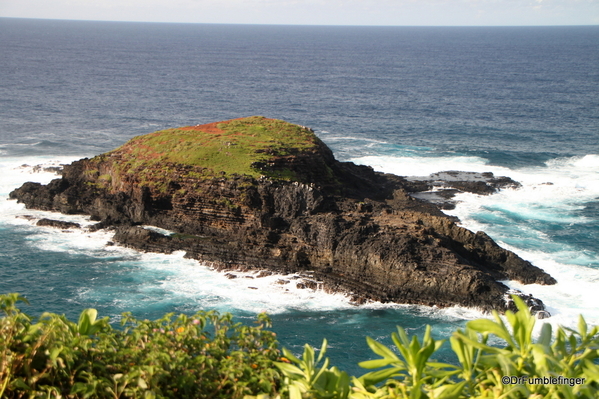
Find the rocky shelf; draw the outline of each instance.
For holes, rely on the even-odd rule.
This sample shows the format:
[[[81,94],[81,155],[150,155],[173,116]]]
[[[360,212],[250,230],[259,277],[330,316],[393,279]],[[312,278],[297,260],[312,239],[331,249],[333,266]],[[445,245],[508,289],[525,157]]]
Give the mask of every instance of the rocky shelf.
[[[555,280],[542,270],[499,246],[483,232],[475,233],[459,226],[433,203],[414,198],[429,190],[439,191],[439,181],[445,179],[443,190],[463,190],[489,192],[499,187],[518,183],[487,174],[479,176],[447,172],[443,175],[409,179],[373,171],[370,167],[337,161],[330,150],[308,128],[261,117],[250,117],[205,125],[166,130],[135,138],[111,152],[65,165],[62,176],[47,185],[28,182],[9,195],[29,208],[88,215],[99,223],[94,228],[115,228],[114,241],[140,250],[161,252],[186,251],[187,255],[222,270],[267,270],[283,274],[308,272],[323,290],[347,292],[356,302],[373,301],[434,305],[444,307],[457,305],[504,312],[509,308],[509,289],[500,280],[513,280],[526,284],[554,284]],[[547,316],[541,300],[520,294],[540,316]],[[141,225],[151,225],[176,233],[167,235],[145,229]]]

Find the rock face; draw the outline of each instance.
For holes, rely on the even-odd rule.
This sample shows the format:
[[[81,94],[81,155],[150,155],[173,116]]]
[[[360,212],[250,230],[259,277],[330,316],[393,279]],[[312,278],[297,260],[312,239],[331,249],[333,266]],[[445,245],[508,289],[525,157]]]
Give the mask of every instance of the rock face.
[[[545,272],[499,246],[483,232],[474,233],[457,225],[434,205],[412,197],[413,183],[397,176],[374,172],[371,168],[336,161],[331,152],[309,129],[259,117],[160,132],[139,137],[112,152],[89,159],[82,159],[64,167],[63,176],[47,185],[27,183],[9,195],[31,208],[89,215],[99,222],[96,228],[115,228],[115,241],[141,250],[167,252],[183,250],[191,257],[223,270],[269,270],[280,273],[302,273],[310,275],[315,286],[350,293],[357,302],[368,300],[443,306],[459,305],[489,310],[505,311],[509,305],[504,298],[509,288],[497,280],[514,280],[527,284],[554,284],[555,280]],[[198,158],[176,156],[172,149],[172,138],[191,155],[195,142],[202,142],[202,156]],[[237,162],[242,156],[228,155],[231,148],[253,152],[244,165],[220,166],[230,156]],[[292,143],[279,136],[284,129],[304,137],[302,144]],[[139,225],[152,225],[177,232],[168,236],[145,229]],[[206,155],[206,137],[215,142],[214,155]],[[260,142],[242,142],[253,133]],[[181,140],[180,131],[194,133]],[[210,156],[223,158],[218,165]]]

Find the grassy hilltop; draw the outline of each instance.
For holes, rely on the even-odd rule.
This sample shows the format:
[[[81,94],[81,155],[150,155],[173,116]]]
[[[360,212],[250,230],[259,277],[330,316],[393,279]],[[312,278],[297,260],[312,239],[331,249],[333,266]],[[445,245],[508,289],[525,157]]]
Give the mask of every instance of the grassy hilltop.
[[[257,116],[244,118],[195,126],[170,129],[136,137],[107,155],[119,155],[129,160],[133,169],[142,166],[150,167],[160,164],[177,164],[204,168],[206,176],[215,175],[245,175],[255,177],[266,175],[270,177],[294,178],[294,173],[290,170],[281,170],[270,176],[266,166],[278,159],[295,157],[316,152],[323,144],[310,129],[283,121]]]

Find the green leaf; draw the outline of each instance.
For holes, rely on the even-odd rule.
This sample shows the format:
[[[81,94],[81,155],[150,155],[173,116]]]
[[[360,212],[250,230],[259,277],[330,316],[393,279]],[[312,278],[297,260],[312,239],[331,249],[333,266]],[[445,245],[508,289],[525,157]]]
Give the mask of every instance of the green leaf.
[[[448,363],[439,362],[435,362],[433,361],[431,362],[427,362],[427,366],[437,369],[441,369],[445,368],[452,369],[458,369],[460,368],[456,366]]]
[[[522,298],[521,299],[518,295],[512,294],[511,297],[518,310],[518,313],[523,312],[520,314],[524,314],[526,317],[530,317],[530,311],[528,307]],[[509,312],[513,314],[513,312],[509,311]]]
[[[282,349],[284,350],[282,350],[285,357],[294,363],[298,364],[302,361],[296,357],[292,352],[285,348]]]
[[[583,316],[581,315],[579,315],[578,328],[578,332],[580,333],[581,337],[583,340],[586,339],[587,335],[588,327],[586,322]]]
[[[541,332],[539,337],[537,341],[537,344],[542,345],[545,349],[546,347],[546,352],[548,352],[550,347],[552,335],[552,328],[551,324],[547,323],[544,323],[541,329]]]
[[[530,365],[534,367],[536,375],[548,375],[550,372],[551,363],[554,362],[553,358],[549,354],[549,353],[543,345],[538,344],[534,344],[530,346],[532,348],[531,352],[534,360],[534,362]]]
[[[319,363],[322,359],[325,354],[326,354],[328,343],[327,339],[325,338],[323,341],[319,354],[318,359],[317,357],[316,363]]]
[[[481,350],[485,352],[494,353],[506,353],[505,349],[500,348],[487,345],[483,342],[478,341],[463,333],[459,332],[454,332],[454,337],[464,342],[467,348],[470,346],[477,349]],[[467,330],[468,332],[473,330]]]
[[[366,338],[368,345],[374,353],[384,358],[389,359],[396,361],[400,359],[394,354],[394,352],[384,345],[380,343],[369,337]]]
[[[144,390],[148,388],[148,386],[146,382],[143,378],[139,377],[137,383],[138,387]]]
[[[92,308],[86,309],[81,312],[78,323],[77,327],[77,331],[82,335],[90,335],[92,325],[93,325],[96,320],[97,316],[97,310]]]
[[[595,364],[589,360],[585,359],[584,361],[583,359],[583,366],[584,376],[588,376],[591,380],[595,382],[599,382],[599,365]],[[591,382],[587,380],[587,384]]]
[[[464,343],[461,339],[459,339],[454,336],[450,338],[450,344],[452,349],[457,356],[460,363],[464,368],[469,369],[472,364],[472,358],[470,355],[470,351],[466,351]]]
[[[304,376],[304,374],[301,369],[293,365],[287,363],[279,362],[274,362],[274,364],[277,368],[283,372],[283,374],[292,379],[299,378]]]
[[[508,330],[504,326],[497,323],[491,320],[487,319],[478,319],[467,322],[467,327],[483,334],[493,334],[505,340],[509,345],[514,346],[514,342]]]
[[[390,364],[396,362],[390,359],[374,359],[376,360],[371,360],[365,361],[358,363],[359,366],[366,369],[372,369],[384,367]]]
[[[302,399],[302,394],[300,388],[295,385],[290,385],[289,388],[289,399]]]
[[[62,346],[58,346],[56,347],[51,349],[50,354],[50,360],[53,362],[57,361],[56,360],[56,359],[64,348]]]
[[[314,350],[310,345],[306,344],[305,343],[304,350],[302,357],[302,362],[310,374],[314,364]]]
[[[8,316],[20,313],[20,310],[15,306],[16,302],[20,301],[26,303],[24,304],[29,304],[28,300],[17,293],[8,293],[10,294],[0,295],[0,309]]]
[[[389,368],[377,371],[371,372],[363,375],[358,379],[366,386],[375,385],[386,380],[392,376],[401,373],[402,369],[395,367]]]
[[[574,334],[571,334],[568,338],[568,340],[570,344],[570,349],[571,351],[575,351],[577,346],[577,340]]]
[[[396,345],[399,347],[402,346],[409,346],[410,342],[410,341],[404,329],[398,326],[397,327],[397,333],[399,340],[401,343]]]
[[[25,382],[22,378],[18,378],[14,380],[13,380],[11,384],[12,385],[17,388],[26,392],[29,391],[31,391],[31,387],[27,384]]]
[[[327,370],[329,364],[329,360],[330,359],[326,358],[324,363],[322,367],[321,367],[319,371],[310,382],[312,383],[317,382],[324,373],[328,371]]]
[[[439,387],[432,390],[431,393],[432,393],[431,397],[438,399],[455,399],[460,398],[466,384],[466,380],[457,384],[445,384]]]

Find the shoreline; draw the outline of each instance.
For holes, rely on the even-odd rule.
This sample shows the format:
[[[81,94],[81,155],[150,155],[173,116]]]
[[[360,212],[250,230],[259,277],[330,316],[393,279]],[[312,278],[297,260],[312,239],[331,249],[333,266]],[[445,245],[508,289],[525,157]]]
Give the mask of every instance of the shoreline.
[[[496,178],[490,173],[481,174],[451,171],[424,178],[407,178],[374,172],[371,168],[335,161],[331,151],[306,128],[299,127],[312,144],[294,155],[277,156],[273,161],[251,164],[277,176],[281,167],[309,183],[243,176],[191,178],[186,176],[196,175],[194,167],[161,162],[159,166],[145,165],[144,175],[123,174],[121,165],[128,165],[129,149],[140,147],[126,145],[108,154],[75,162],[65,167],[62,177],[45,186],[28,182],[9,195],[32,208],[87,214],[99,222],[94,228],[115,228],[114,241],[139,250],[158,252],[186,251],[187,256],[225,270],[265,269],[284,274],[311,271],[313,279],[303,285],[348,293],[357,304],[369,301],[410,303],[444,307],[456,305],[502,310],[507,309],[507,287],[496,281],[507,277],[527,283],[555,284],[555,280],[536,267],[498,246],[484,233],[474,233],[458,226],[436,206],[413,197],[414,193],[433,190],[451,190],[451,196],[460,189],[489,195],[502,186],[519,184],[508,178]],[[234,121],[235,126],[274,125],[297,130],[281,121],[254,117]],[[169,237],[135,226],[151,225],[178,233]],[[164,131],[133,139],[157,141],[162,137],[180,137]],[[541,301],[522,296],[532,301],[530,306],[542,317],[547,317]],[[191,128],[212,138],[214,133],[202,133],[202,126]],[[149,180],[145,176],[162,176],[164,170],[172,177],[154,177]],[[328,170],[328,176],[322,181],[322,170]],[[225,126],[224,122],[205,126]]]

